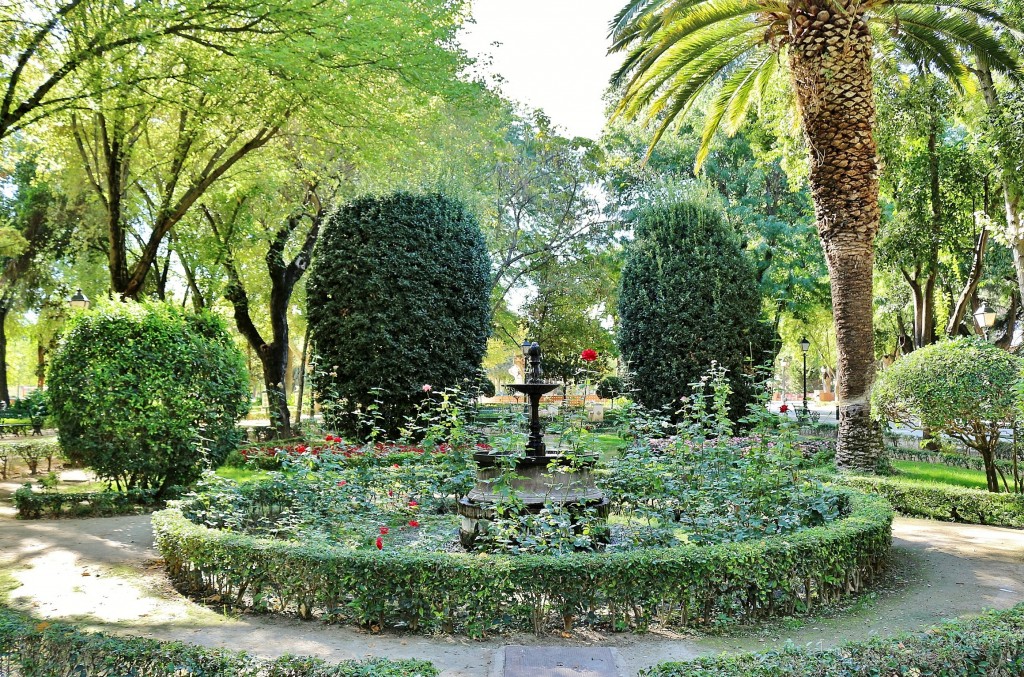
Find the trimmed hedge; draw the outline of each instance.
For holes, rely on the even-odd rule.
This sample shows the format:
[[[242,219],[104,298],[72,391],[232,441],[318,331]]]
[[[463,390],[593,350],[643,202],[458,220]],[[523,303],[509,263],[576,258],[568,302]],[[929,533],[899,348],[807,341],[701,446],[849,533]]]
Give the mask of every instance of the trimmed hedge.
[[[723,545],[631,550],[619,553],[584,553],[556,556],[489,556],[470,554],[348,550],[319,544],[286,542],[209,529],[190,522],[175,508],[153,515],[156,544],[174,581],[187,591],[218,594],[237,605],[364,624],[482,635],[492,629],[530,627],[539,632],[555,621],[568,630],[578,621],[621,629],[643,629],[655,623],[671,627],[699,626],[722,618],[752,618],[805,612],[812,606],[857,591],[878,572],[890,548],[892,511],[883,500],[850,491],[848,516],[831,524],[780,537]]]
[[[900,460],[931,463],[952,467],[983,471],[985,470],[984,461],[980,456],[972,456],[961,453],[934,451],[926,449],[910,449],[899,447],[894,448],[888,447],[887,452],[891,460]],[[994,464],[1005,472],[1012,472],[1012,461],[1003,459],[996,459]]]
[[[640,677],[774,677],[780,675],[795,677],[860,677],[864,675],[941,675],[949,677],[1004,676],[1024,674],[1024,604],[1005,611],[990,612],[976,619],[950,622],[921,634],[907,634],[888,639],[878,638],[865,642],[851,643],[835,649],[819,652],[793,646],[777,651],[702,658],[687,662],[665,662],[640,672]]]
[[[122,492],[113,491],[91,492],[59,492],[49,491],[37,492],[32,490],[31,485],[27,484],[15,492],[14,501],[18,517],[22,519],[34,519],[47,518],[108,516],[137,513],[140,509],[154,509],[164,507],[167,500],[178,498],[184,493],[181,487],[170,487],[165,490],[162,498],[157,497],[158,489],[133,489]]]
[[[36,622],[0,606],[0,675],[17,675],[21,677],[50,677],[54,675],[145,675],[149,677],[181,677],[192,675],[205,677],[268,676],[302,675],[312,677],[436,677],[439,671],[428,661],[373,659],[329,664],[317,658],[285,656],[272,660],[258,658],[243,652],[135,637],[123,637],[84,632],[64,623]]]
[[[866,476],[838,476],[837,481],[853,488],[881,495],[888,499],[896,511],[904,515],[925,517],[937,520],[1005,527],[1024,528],[1024,495],[1008,493],[994,493],[981,489],[974,489],[945,484],[902,480],[897,478]]]

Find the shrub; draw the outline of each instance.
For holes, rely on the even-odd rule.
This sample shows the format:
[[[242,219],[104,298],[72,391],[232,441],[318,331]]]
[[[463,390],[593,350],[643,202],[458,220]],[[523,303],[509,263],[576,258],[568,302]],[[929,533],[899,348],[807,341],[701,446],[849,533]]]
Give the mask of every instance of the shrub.
[[[1020,528],[1024,527],[1024,496],[1017,494],[995,494],[982,490],[937,483],[928,483],[873,476],[842,476],[841,482],[858,490],[874,492],[888,499],[895,509],[902,514],[929,518],[937,520]]]
[[[133,514],[147,508],[152,509],[163,507],[166,500],[178,498],[182,495],[181,487],[171,487],[164,489],[162,497],[158,497],[156,489],[132,489],[125,491],[77,492],[33,491],[31,484],[26,484],[14,493],[14,502],[18,517],[22,519],[39,519],[43,517],[55,518],[67,516],[76,517],[110,516],[122,514]]]
[[[313,378],[318,399],[333,406],[323,408],[329,424],[349,434],[366,435],[364,415],[370,410],[386,431],[392,435],[423,399],[425,384],[440,389],[475,383],[490,329],[490,262],[478,222],[460,203],[441,195],[420,196],[401,193],[359,199],[340,209],[324,226],[308,281],[309,321],[319,367]]]
[[[906,425],[917,425],[948,436],[978,451],[983,457],[989,490],[999,492],[999,480],[995,452],[1000,436],[1000,426],[1015,417],[1015,390],[1021,375],[1022,360],[989,343],[975,338],[958,338],[922,348],[901,359],[882,373],[873,387],[872,408],[878,417],[888,421]]]
[[[596,393],[600,398],[609,399],[613,399],[621,395],[625,392],[625,384],[622,378],[618,376],[605,376],[597,385]]]
[[[0,457],[7,458],[14,456],[19,457],[28,467],[31,476],[38,474],[40,461],[46,460],[46,473],[51,471],[54,457],[59,457],[62,452],[59,444],[53,440],[41,439],[43,440],[35,440],[4,442],[0,442]],[[6,478],[5,469],[1,474]]]
[[[263,659],[242,652],[143,638],[84,632],[64,623],[36,622],[0,606],[0,675],[19,675],[23,677],[48,677],[52,675],[146,675],[150,677],[179,677],[183,675],[200,675],[212,677],[234,677],[238,675],[302,675],[310,677],[436,677],[438,671],[430,662],[419,660],[391,660],[385,659],[349,660],[331,665],[317,658],[286,656],[275,659]]]
[[[329,618],[385,627],[402,623],[414,630],[462,631],[475,636],[500,627],[532,627],[539,632],[554,620],[568,628],[578,619],[619,628],[644,628],[655,622],[674,627],[710,624],[722,617],[751,618],[805,612],[813,604],[834,600],[859,588],[877,572],[890,547],[892,511],[882,499],[851,493],[849,515],[830,524],[779,537],[721,545],[646,548],[611,554],[587,553],[511,556],[339,548],[308,539],[296,543],[212,529],[189,522],[177,508],[154,514],[155,541],[173,579],[185,589],[215,593],[242,606],[293,611],[306,618],[319,614]]]
[[[767,361],[771,340],[769,327],[761,321],[761,300],[752,271],[735,237],[716,209],[702,204],[681,202],[653,208],[641,215],[636,225],[635,240],[628,246],[622,274],[619,303],[620,327],[617,335],[621,354],[630,368],[635,399],[650,409],[676,408],[680,399],[714,361],[728,370],[734,396],[731,403],[732,413],[742,415],[756,396],[751,378],[752,366]]]
[[[792,646],[776,651],[700,658],[689,662],[665,662],[640,672],[640,677],[774,677],[780,675],[795,677],[859,677],[863,675],[942,675],[948,677],[970,677],[1016,675],[1024,673],[1024,604],[1008,610],[988,613],[976,619],[954,621],[937,627],[925,633],[901,635],[893,638],[878,638],[865,642],[851,643],[831,650],[819,651]]]
[[[73,317],[49,365],[49,389],[52,410],[62,447],[70,460],[90,466],[99,477],[116,483],[119,488],[155,488],[158,494],[174,484],[189,484],[198,477],[204,464],[219,465],[240,439],[235,423],[248,410],[249,388],[243,357],[219,319],[212,315],[188,313],[168,305],[124,303],[106,306]]]

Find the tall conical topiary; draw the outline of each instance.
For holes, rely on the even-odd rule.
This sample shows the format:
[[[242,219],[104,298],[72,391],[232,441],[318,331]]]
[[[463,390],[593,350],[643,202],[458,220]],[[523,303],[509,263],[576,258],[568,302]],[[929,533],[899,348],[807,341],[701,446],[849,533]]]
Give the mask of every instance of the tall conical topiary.
[[[690,384],[699,381],[714,361],[728,369],[730,384],[734,393],[729,404],[734,414],[742,414],[754,397],[753,366],[770,360],[771,332],[761,318],[761,302],[752,268],[744,257],[735,236],[716,208],[696,202],[681,201],[653,207],[640,215],[635,227],[635,240],[627,247],[619,301],[620,326],[617,337],[621,353],[632,374],[632,384],[638,401],[648,407],[678,409],[680,397],[690,394]]]
[[[461,203],[445,196],[398,193],[381,197],[363,197],[343,207],[329,220],[321,234],[307,284],[308,313],[317,365],[313,382],[329,424],[350,435],[368,433],[365,418],[369,412],[389,434],[394,434],[427,395],[426,386],[435,391],[448,387],[475,388],[491,325],[489,256],[477,220]]]

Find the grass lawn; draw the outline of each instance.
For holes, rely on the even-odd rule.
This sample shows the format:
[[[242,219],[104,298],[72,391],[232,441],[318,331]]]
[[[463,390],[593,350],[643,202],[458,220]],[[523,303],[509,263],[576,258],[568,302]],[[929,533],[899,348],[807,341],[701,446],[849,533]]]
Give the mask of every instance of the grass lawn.
[[[269,476],[266,471],[224,466],[222,466],[215,471],[218,476],[232,480],[238,483],[243,483],[265,478]]]
[[[987,489],[986,474],[981,471],[947,466],[940,464],[921,462],[901,461],[897,460],[891,463],[900,471],[899,479],[941,483],[971,488]]]

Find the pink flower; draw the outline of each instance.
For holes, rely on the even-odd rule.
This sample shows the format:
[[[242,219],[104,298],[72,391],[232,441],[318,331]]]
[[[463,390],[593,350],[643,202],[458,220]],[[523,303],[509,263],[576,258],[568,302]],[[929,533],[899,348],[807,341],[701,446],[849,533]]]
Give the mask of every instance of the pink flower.
[[[378,536],[375,543],[378,550],[382,550],[383,548],[383,538],[380,536]]]
[[[424,384],[422,387],[422,391],[425,392],[429,392],[432,390],[432,386],[429,384]]]
[[[342,487],[344,487],[347,483],[347,481],[345,480],[340,480],[337,484],[337,486]]]
[[[410,527],[414,528],[418,528],[420,526],[418,521],[416,520],[410,520],[408,523]]]
[[[389,532],[389,527],[387,526],[381,526],[379,530],[381,535],[387,535]]]
[[[598,360],[598,353],[593,349],[588,348],[582,351],[580,356],[583,361],[588,362],[592,362]]]
[[[395,469],[399,469],[400,466],[397,464],[392,464],[392,468]]]

